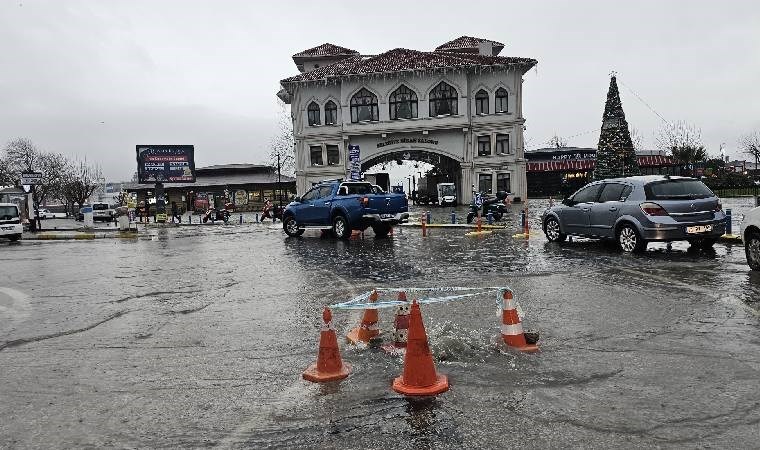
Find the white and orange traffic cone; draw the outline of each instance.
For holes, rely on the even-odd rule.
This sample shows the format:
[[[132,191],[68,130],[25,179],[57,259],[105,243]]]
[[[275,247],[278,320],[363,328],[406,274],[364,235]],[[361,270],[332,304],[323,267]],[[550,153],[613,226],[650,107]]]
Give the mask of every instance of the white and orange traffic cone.
[[[359,326],[350,330],[346,337],[348,342],[355,345],[359,342],[369,344],[373,341],[377,340],[381,334],[377,324],[378,322],[378,310],[375,308],[366,308]],[[369,303],[375,303],[378,299],[378,295],[377,291],[373,291],[369,297]]]
[[[326,307],[323,312],[323,324],[321,332],[317,362],[309,366],[302,374],[303,378],[312,382],[325,382],[341,380],[349,375],[350,370],[350,366],[343,363],[337,341],[336,332],[331,323],[332,317],[331,311]]]
[[[409,396],[433,396],[449,390],[449,384],[446,376],[437,373],[434,361],[429,346],[419,305],[414,299],[409,316],[408,346],[404,358],[404,366],[402,375],[394,379],[392,387],[394,391]]]
[[[383,350],[391,354],[403,353],[405,351],[407,343],[409,322],[409,306],[406,293],[401,290],[398,294],[398,301],[406,302],[397,306],[394,321],[394,343],[382,346]]]
[[[502,296],[502,316],[501,335],[506,345],[517,350],[525,352],[535,352],[539,350],[538,346],[527,342],[520,318],[516,308],[516,302],[514,301],[512,291],[504,288]]]

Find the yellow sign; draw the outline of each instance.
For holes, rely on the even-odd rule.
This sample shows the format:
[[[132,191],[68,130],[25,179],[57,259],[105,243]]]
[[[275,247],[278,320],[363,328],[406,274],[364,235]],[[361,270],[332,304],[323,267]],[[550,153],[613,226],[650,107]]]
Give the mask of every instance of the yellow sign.
[[[163,213],[158,213],[160,214],[156,214],[156,221],[159,222],[166,222],[167,220],[167,214]]]

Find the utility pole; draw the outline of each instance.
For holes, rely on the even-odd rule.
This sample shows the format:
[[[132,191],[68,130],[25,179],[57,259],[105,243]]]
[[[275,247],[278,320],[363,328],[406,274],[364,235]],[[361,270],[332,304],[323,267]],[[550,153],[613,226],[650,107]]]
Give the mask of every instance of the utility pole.
[[[282,209],[282,204],[281,183],[281,161],[280,154],[278,151],[277,156],[277,163],[278,179],[277,183],[278,197],[279,207],[281,211]]]

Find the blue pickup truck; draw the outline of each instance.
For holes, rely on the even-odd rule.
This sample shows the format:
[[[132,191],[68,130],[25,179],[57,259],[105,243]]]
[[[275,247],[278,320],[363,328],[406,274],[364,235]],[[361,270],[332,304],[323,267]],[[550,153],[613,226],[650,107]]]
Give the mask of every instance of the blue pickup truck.
[[[335,236],[343,239],[348,238],[353,230],[364,230],[370,226],[378,237],[386,236],[394,225],[408,221],[408,203],[405,194],[386,193],[367,182],[326,181],[314,186],[302,196],[298,197],[286,207],[283,213],[283,229],[289,237],[299,236],[307,229],[330,229]]]

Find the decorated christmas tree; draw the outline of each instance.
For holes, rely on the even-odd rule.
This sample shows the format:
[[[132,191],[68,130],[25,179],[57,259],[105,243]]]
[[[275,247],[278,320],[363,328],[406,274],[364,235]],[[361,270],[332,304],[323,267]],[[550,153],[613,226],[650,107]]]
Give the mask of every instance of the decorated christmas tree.
[[[606,102],[596,158],[596,164],[594,172],[594,179],[598,180],[611,178],[640,175],[640,171],[630,133],[621,102],[615,76],[613,73],[611,80]]]

